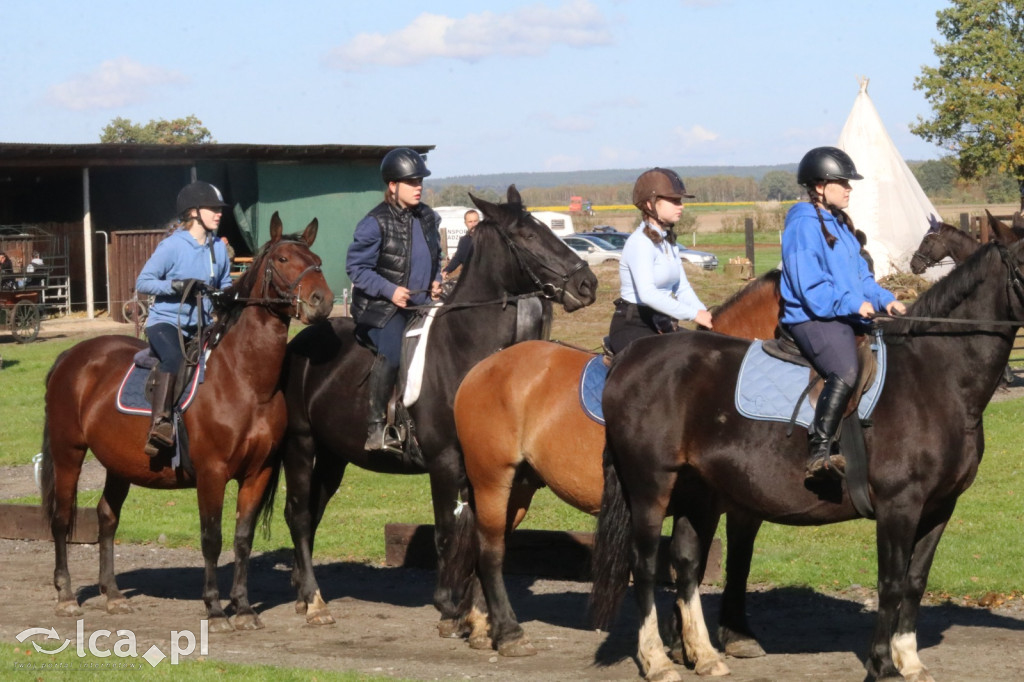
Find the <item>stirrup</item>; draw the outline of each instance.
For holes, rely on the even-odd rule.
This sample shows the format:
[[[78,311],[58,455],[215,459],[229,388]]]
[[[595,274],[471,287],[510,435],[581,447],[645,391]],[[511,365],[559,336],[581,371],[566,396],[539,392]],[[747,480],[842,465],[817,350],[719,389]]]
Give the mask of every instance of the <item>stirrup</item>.
[[[397,428],[383,424],[379,432],[378,430],[368,434],[364,447],[365,452],[385,452],[391,454],[405,456],[404,442],[398,436]]]
[[[150,457],[156,457],[162,449],[168,448],[174,446],[173,429],[173,425],[169,422],[159,422],[151,428],[147,437],[147,441],[144,447],[144,452]],[[170,430],[170,436],[164,431]],[[163,427],[169,427],[169,429],[161,428]]]

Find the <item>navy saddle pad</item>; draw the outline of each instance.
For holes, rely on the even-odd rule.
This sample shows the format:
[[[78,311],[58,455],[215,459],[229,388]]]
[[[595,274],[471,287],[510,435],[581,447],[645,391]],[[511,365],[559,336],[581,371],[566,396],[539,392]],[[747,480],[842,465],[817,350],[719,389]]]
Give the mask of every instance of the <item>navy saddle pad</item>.
[[[603,355],[597,355],[586,364],[582,373],[579,388],[579,398],[582,409],[587,416],[601,425],[605,425],[602,406],[602,395],[608,371],[608,367],[604,363]]]
[[[808,385],[811,371],[806,367],[784,361],[769,355],[762,348],[762,342],[758,340],[752,343],[741,364],[735,395],[735,405],[740,414],[751,419],[790,423],[797,402]],[[887,355],[885,343],[879,339],[872,342],[872,349],[876,354],[877,369],[874,381],[862,396],[858,406],[858,414],[862,420],[869,418],[877,404],[885,380]],[[804,397],[796,416],[795,423],[806,428],[814,418],[814,409]]]
[[[116,408],[122,413],[148,416],[152,414],[151,402],[145,397],[145,383],[152,368],[156,366],[158,360],[150,354],[148,348],[136,354],[121,383],[116,398]],[[198,370],[194,372],[188,385],[181,395],[178,405],[182,413],[191,403],[195,397],[199,383],[203,381],[205,368],[206,352],[201,357]]]

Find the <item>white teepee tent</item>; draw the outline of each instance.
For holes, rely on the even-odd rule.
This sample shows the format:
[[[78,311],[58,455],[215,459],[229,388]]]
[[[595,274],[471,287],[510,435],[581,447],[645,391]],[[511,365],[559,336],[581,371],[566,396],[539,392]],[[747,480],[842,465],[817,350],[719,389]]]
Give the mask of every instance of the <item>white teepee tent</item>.
[[[864,180],[854,182],[848,212],[857,228],[867,235],[867,249],[873,258],[876,278],[880,278],[898,272],[909,272],[909,262],[926,232],[941,219],[887,133],[875,107],[867,93],[868,78],[861,78],[859,92],[836,144],[850,155]],[[948,267],[938,267],[925,271],[930,278],[936,278],[948,272]]]

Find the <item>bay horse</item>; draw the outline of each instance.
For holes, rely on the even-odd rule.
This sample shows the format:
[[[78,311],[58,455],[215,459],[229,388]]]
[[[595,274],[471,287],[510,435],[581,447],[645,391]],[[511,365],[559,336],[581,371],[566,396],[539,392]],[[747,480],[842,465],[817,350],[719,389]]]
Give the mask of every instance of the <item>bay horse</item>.
[[[290,424],[282,453],[287,486],[286,517],[296,550],[292,581],[297,590],[296,610],[314,625],[335,622],[322,597],[312,568],[313,539],[329,499],[337,491],[348,463],[383,473],[429,474],[434,514],[438,572],[433,601],[441,614],[440,635],[453,636],[461,631],[471,610],[468,600],[479,601],[479,594],[472,583],[473,529],[469,514],[460,513],[469,495],[452,413],[455,392],[466,373],[481,359],[524,338],[522,330],[517,332],[517,309],[539,296],[560,304],[570,312],[594,302],[598,283],[588,265],[546,227],[527,212],[514,185],[508,188],[507,203],[495,204],[472,197],[483,217],[474,232],[474,251],[449,298],[438,308],[430,332],[420,398],[409,409],[423,463],[401,467],[363,451],[368,405],[366,379],[375,355],[356,342],[352,318],[336,318],[304,330],[290,342],[285,379]],[[525,338],[540,338],[540,326],[527,330]]]
[[[593,516],[600,510],[603,476],[601,460],[605,437],[604,427],[587,416],[579,404],[579,384],[584,367],[595,355],[587,351],[547,341],[527,341],[501,351],[478,363],[461,383],[454,402],[455,419],[471,490],[471,509],[475,515],[479,552],[477,567],[490,621],[490,640],[471,636],[470,645],[475,647],[494,646],[502,656],[523,656],[537,653],[516,619],[506,591],[502,571],[508,534],[523,521],[536,491],[545,486],[566,503]],[[780,271],[774,269],[743,287],[713,312],[714,332],[750,339],[774,337],[780,311]]]
[[[196,488],[205,565],[203,595],[211,632],[263,627],[248,599],[247,572],[256,520],[262,507],[269,511],[279,467],[272,455],[286,428],[285,403],[280,381],[291,317],[311,325],[329,316],[334,297],[320,269],[321,259],[310,250],[319,225],[315,218],[301,235],[282,236],[282,222],[275,211],[270,223],[270,237],[239,281],[228,290],[235,295],[221,309],[219,341],[208,356],[204,380],[191,406],[184,413],[194,475],[172,468],[168,452],[151,459],[144,452],[150,418],[124,414],[115,409],[115,398],[124,375],[145,343],[129,336],[111,335],[85,340],[59,355],[47,376],[42,471],[42,507],[51,527],[55,550],[54,584],[57,590],[57,616],[78,616],[82,613],[71,585],[66,549],[75,514],[77,482],[88,449],[107,470],[99,505],[99,586],[109,613],[127,613],[134,610],[116,585],[114,566],[114,538],[130,484],[159,489]],[[235,563],[234,580],[230,595],[235,614],[233,626],[221,605],[216,576],[217,562],[222,546],[221,526],[224,491],[230,479],[239,482],[234,543]]]
[[[684,332],[636,341],[615,359],[603,394],[606,421],[605,482],[594,552],[593,614],[598,625],[609,622],[626,589],[631,569],[642,623],[637,654],[647,680],[681,680],[663,650],[653,600],[655,556],[663,518],[670,513],[674,520],[671,557],[676,572],[677,606],[682,614],[682,636],[686,654],[701,669],[728,672],[709,639],[700,607],[699,581],[720,511],[736,510],[755,518],[793,525],[820,525],[859,517],[841,483],[805,484],[806,440],[801,432],[787,438],[787,424],[748,420],[738,414],[734,402],[737,372],[750,342]],[[915,628],[934,553],[959,497],[974,480],[984,447],[982,415],[996,388],[1024,316],[1024,241],[1008,246],[989,243],[923,294],[903,318],[883,324],[889,359],[886,382],[873,415],[873,425],[865,429],[869,490],[877,518],[878,612],[866,664],[869,676],[927,682],[933,679],[919,658]]]

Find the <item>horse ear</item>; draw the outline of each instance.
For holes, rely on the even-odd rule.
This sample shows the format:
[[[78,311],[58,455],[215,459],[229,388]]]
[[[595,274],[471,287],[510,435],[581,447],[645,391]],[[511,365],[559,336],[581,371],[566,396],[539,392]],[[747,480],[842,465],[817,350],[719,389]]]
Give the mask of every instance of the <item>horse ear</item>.
[[[1017,241],[1017,236],[1012,232],[1011,228],[991,214],[990,210],[986,209],[986,214],[991,231],[990,236],[990,241],[997,240],[1006,245]]]
[[[520,194],[516,188],[515,184],[511,184],[508,188],[507,193],[507,203],[522,206],[523,203]]]
[[[275,211],[271,217],[270,226],[270,242],[277,242],[281,237],[283,229],[282,222],[277,211]]]
[[[308,224],[303,233],[302,238],[306,245],[311,247],[313,244],[317,235],[318,227],[318,219],[314,217],[310,223]]]
[[[492,218],[492,220],[497,213],[497,209],[496,205],[477,197],[469,192],[469,196],[474,205],[483,213],[485,217]]]

